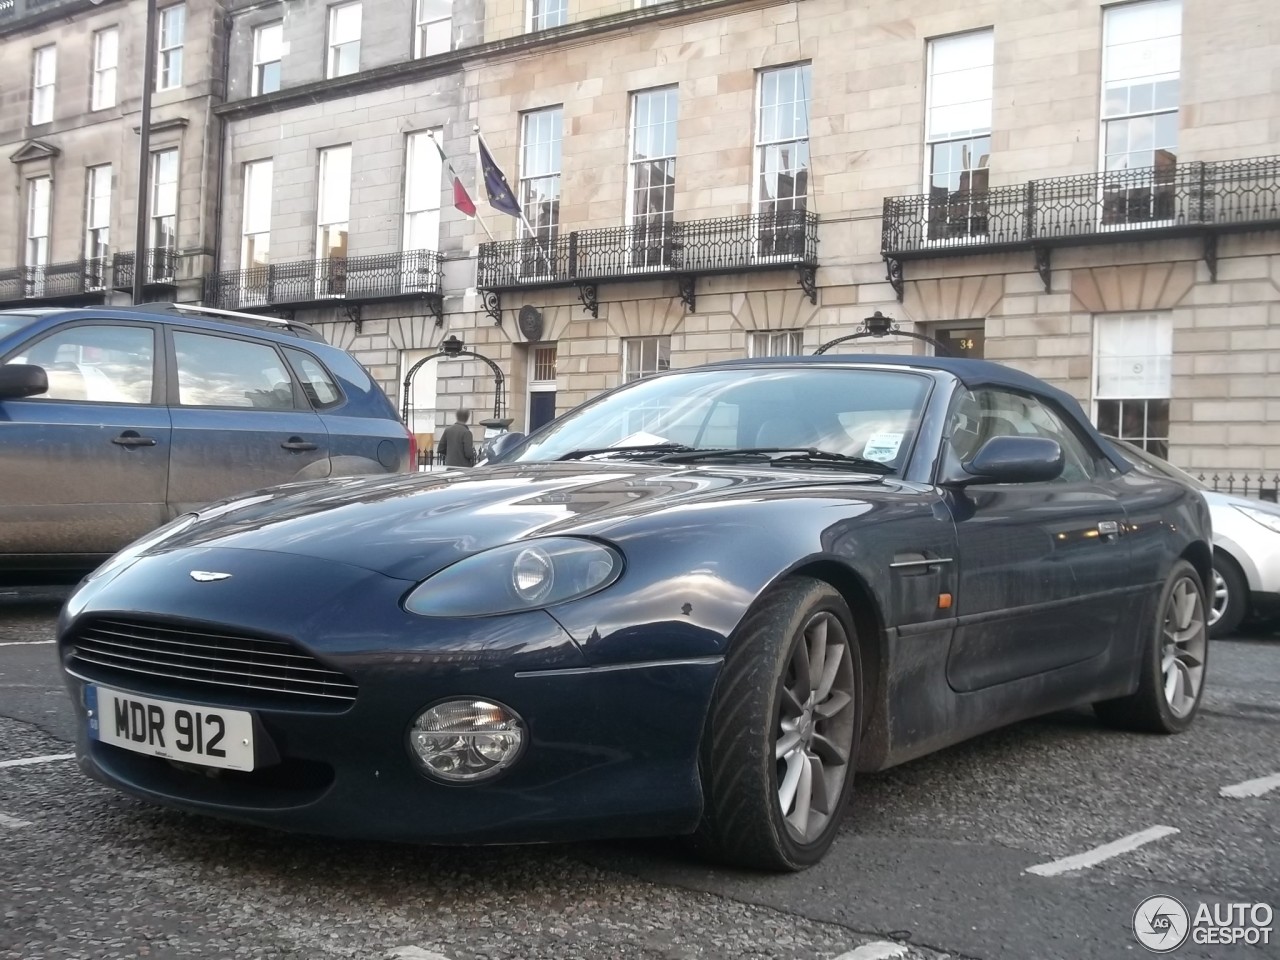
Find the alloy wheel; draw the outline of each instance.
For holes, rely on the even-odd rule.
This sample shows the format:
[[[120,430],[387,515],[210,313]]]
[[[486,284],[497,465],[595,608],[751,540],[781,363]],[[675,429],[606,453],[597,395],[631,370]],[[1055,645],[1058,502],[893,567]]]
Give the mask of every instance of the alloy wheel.
[[[1162,632],[1161,670],[1165,700],[1174,716],[1180,718],[1186,717],[1195,709],[1203,679],[1207,639],[1207,624],[1202,596],[1195,583],[1187,577],[1176,582],[1169,596],[1164,616]]]
[[[1221,619],[1227,608],[1230,601],[1229,586],[1215,565],[1212,571],[1212,599],[1208,613],[1208,626],[1212,627]]]
[[[796,842],[809,843],[819,837],[826,828],[850,770],[856,715],[855,678],[847,632],[838,617],[826,611],[815,614],[807,623],[791,655],[780,691],[775,749],[779,805],[789,833]]]

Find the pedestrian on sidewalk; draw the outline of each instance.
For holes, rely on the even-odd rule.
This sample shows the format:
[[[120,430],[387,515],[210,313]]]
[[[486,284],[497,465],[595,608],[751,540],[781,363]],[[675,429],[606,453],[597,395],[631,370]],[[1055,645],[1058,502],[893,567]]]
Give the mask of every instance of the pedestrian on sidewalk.
[[[441,435],[438,446],[438,453],[446,467],[473,467],[476,459],[474,443],[471,431],[468,425],[469,411],[463,409],[456,412],[456,422],[447,427]]]

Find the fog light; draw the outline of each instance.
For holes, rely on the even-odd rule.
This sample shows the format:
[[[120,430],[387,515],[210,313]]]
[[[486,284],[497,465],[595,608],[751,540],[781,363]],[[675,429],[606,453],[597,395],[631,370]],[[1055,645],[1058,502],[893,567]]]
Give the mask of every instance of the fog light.
[[[523,721],[516,713],[502,705],[487,700],[448,700],[419,713],[410,731],[409,743],[412,754],[431,775],[450,782],[472,782],[492,777],[512,764],[520,754],[525,738]]]

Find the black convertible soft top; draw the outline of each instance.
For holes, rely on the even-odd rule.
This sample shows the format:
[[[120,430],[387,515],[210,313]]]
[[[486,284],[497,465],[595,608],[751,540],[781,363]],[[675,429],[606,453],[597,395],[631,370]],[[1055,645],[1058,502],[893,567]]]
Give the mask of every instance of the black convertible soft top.
[[[840,366],[855,365],[895,366],[923,370],[937,370],[951,374],[967,387],[996,386],[1042,394],[1054,400],[1096,444],[1120,472],[1129,472],[1134,467],[1093,425],[1077,399],[1064,391],[1036,377],[1010,367],[990,361],[964,358],[874,354],[852,355],[837,355],[826,354],[814,356],[766,357],[721,362],[713,365],[783,365],[797,363]]]

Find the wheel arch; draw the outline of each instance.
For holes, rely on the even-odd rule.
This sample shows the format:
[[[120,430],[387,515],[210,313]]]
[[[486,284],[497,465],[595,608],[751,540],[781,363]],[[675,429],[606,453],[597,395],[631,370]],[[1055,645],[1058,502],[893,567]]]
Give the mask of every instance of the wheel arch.
[[[1190,562],[1197,572],[1206,591],[1212,589],[1213,549],[1209,544],[1203,541],[1193,541],[1186,546],[1179,557]]]

